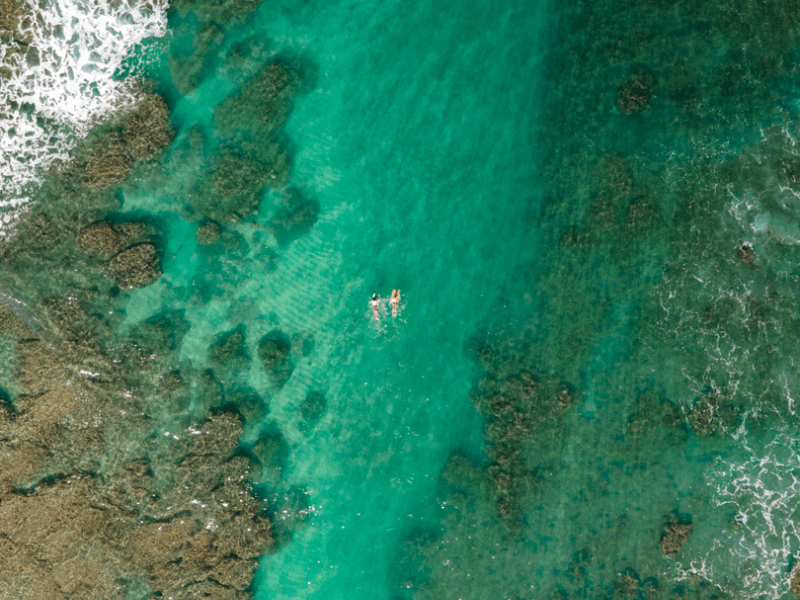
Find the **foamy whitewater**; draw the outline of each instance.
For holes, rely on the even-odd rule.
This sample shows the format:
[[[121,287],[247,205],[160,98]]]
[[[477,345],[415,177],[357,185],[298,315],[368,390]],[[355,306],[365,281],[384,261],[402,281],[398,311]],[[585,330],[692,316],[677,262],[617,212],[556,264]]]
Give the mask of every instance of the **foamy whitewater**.
[[[76,141],[85,135],[95,123],[113,113],[129,108],[136,101],[131,80],[114,80],[114,74],[134,47],[147,37],[163,37],[167,31],[167,0],[113,2],[106,0],[48,0],[40,3],[33,0],[25,0],[28,18],[22,20],[18,33],[19,39],[30,38],[30,46],[25,55],[14,51],[7,45],[0,45],[0,66],[10,69],[11,75],[0,79],[0,97],[18,108],[0,120],[0,206],[3,212],[3,223],[7,226],[15,221],[46,170],[59,161],[67,160]]]

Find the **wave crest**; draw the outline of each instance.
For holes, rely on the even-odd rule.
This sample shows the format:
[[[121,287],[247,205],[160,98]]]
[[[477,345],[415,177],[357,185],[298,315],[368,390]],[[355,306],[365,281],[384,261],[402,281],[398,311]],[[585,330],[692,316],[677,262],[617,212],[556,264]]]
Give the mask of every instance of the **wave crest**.
[[[128,1],[90,0],[47,0],[42,4],[29,0],[1,0],[0,4],[11,7],[0,27],[0,94],[6,101],[0,112],[0,210],[2,214],[2,229],[6,230],[17,218],[48,168],[67,159],[72,148],[98,121],[131,108],[138,100],[133,79],[115,80],[114,75],[131,51],[148,37],[163,37],[167,30],[167,0]]]

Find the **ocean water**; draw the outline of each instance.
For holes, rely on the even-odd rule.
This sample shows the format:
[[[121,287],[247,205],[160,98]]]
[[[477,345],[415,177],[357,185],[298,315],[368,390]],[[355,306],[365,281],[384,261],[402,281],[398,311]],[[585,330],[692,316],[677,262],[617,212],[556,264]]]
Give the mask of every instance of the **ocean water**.
[[[66,19],[76,31],[68,56],[84,68],[82,34],[68,9],[112,16],[112,24],[91,34],[101,68],[83,69],[85,86],[28,62],[38,80],[7,77],[2,83],[36,108],[14,107],[0,132],[8,236],[28,209],[51,202],[45,171],[97,122],[107,104],[124,108],[139,77],[166,100],[176,137],[160,158],[135,168],[109,192],[117,204],[107,218],[116,224],[142,219],[156,228],[163,273],[154,283],[97,303],[116,312],[113,335],[121,337],[167,311],[180,311],[188,326],[170,360],[186,372],[211,368],[227,405],[245,417],[240,450],[257,455],[264,468],[252,484],[269,508],[279,544],[261,558],[250,591],[255,598],[468,600],[540,598],[787,598],[800,543],[797,521],[800,456],[797,359],[800,166],[795,127],[800,4],[793,1],[710,3],[676,0],[637,2],[396,2],[278,0],[227,18],[218,4],[136,7],[68,2],[47,7],[52,20]],[[203,247],[196,238],[207,191],[224,155],[272,161],[277,147],[291,167],[257,195],[257,211],[223,222],[221,242]],[[225,113],[267,64],[290,64],[302,82],[284,106],[286,121],[267,131],[268,112]],[[48,339],[34,299],[72,292],[4,269],[3,299]],[[188,405],[151,411],[154,432],[182,437],[208,408],[198,385]],[[225,370],[214,364],[209,348],[220,333],[242,330],[250,359]],[[271,376],[260,359],[259,340],[281,331],[292,351],[280,374]],[[12,404],[23,393],[11,367],[0,365],[0,385]],[[252,414],[235,392],[245,385],[270,406]],[[29,124],[31,143],[8,134],[15,120]],[[385,300],[398,287],[403,295],[398,317],[393,317]],[[289,225],[297,198],[314,218]],[[367,302],[374,292],[385,299],[377,320]],[[52,57],[66,68],[62,39],[56,36]],[[687,533],[670,551],[670,530]],[[226,184],[235,187],[248,176],[244,170]],[[3,341],[4,365],[16,359]]]

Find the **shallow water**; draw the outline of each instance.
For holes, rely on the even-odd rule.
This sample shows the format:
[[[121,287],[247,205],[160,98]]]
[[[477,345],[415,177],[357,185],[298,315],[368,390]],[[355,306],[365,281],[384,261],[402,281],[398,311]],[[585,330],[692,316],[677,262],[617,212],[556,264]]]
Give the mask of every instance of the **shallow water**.
[[[797,40],[794,3],[706,5],[685,0],[638,3],[328,2],[283,1],[262,6],[243,25],[224,28],[191,86],[176,76],[174,59],[197,53],[197,19],[170,12],[170,34],[137,47],[116,76],[146,75],[167,99],[177,135],[161,164],[134,172],[115,195],[122,205],[113,219],[148,218],[159,227],[163,274],[154,284],[132,291],[119,325],[123,333],[160,312],[182,308],[191,326],[177,351],[180,364],[206,368],[214,336],[243,325],[250,356],[258,357],[257,341],[277,327],[291,339],[293,371],[278,387],[258,359],[236,372],[216,373],[226,393],[246,383],[270,403],[268,415],[246,421],[241,447],[281,439],[273,467],[256,482],[286,537],[276,553],[263,556],[252,589],[256,598],[784,598],[800,541],[794,524],[800,443],[796,410],[795,336],[800,332],[797,283],[800,170],[794,134]],[[279,139],[293,163],[288,183],[320,206],[311,230],[285,239],[270,232],[288,192],[281,187],[265,192],[256,216],[225,224],[224,244],[201,247],[186,209],[224,149],[213,111],[275,57],[301,60],[309,89],[296,95]],[[393,287],[402,289],[401,315],[373,320],[367,302],[373,292],[388,298]],[[658,547],[666,526],[692,523],[692,535],[672,557]],[[310,520],[294,528],[297,510],[280,508],[282,495],[302,495]],[[533,401],[507,387],[524,370],[539,384]],[[302,404],[310,391],[326,398],[317,421],[304,419]],[[164,433],[182,427],[186,416],[165,411],[157,425]],[[19,392],[7,368],[0,383],[12,401]],[[514,406],[474,410],[498,401],[494,389]],[[204,409],[200,398],[185,413]]]

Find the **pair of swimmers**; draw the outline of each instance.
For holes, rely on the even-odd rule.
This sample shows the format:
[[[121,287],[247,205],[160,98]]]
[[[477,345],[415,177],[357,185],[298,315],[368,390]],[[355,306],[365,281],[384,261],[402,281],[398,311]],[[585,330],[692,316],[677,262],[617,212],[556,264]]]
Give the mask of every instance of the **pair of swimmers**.
[[[401,298],[399,289],[393,289],[389,303],[391,307],[393,317],[397,317],[399,308],[400,298]],[[372,309],[375,320],[380,320],[380,313],[379,311],[382,300],[380,294],[373,294],[372,298],[369,303]]]

